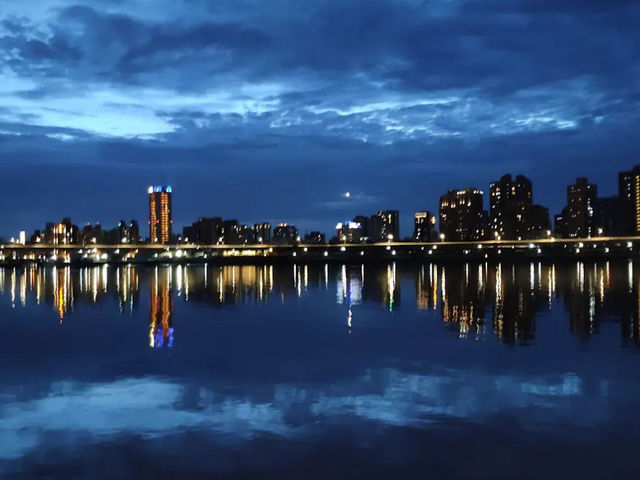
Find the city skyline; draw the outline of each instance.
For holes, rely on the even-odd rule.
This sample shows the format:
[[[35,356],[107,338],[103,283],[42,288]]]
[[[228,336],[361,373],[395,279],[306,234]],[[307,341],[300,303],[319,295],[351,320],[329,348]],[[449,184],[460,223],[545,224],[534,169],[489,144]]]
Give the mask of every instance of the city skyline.
[[[398,210],[380,210],[370,216],[361,212],[336,224],[334,236],[315,230],[280,221],[274,222],[265,221],[244,223],[235,219],[224,219],[219,216],[203,216],[179,229],[173,230],[173,187],[169,185],[152,185],[147,187],[148,201],[148,238],[141,232],[136,218],[127,223],[122,219],[114,229],[104,228],[100,222],[86,224],[81,228],[73,224],[70,217],[64,217],[60,223],[47,222],[43,230],[19,230],[18,235],[10,238],[9,243],[56,244],[127,244],[138,243],[165,244],[178,243],[223,244],[251,244],[272,243],[281,244],[306,243],[370,243],[393,241],[415,241],[420,242],[457,241],[515,240],[561,238],[622,237],[637,235],[640,230],[640,164],[625,171],[618,172],[618,189],[616,194],[604,197],[598,191],[598,186],[584,177],[577,177],[574,183],[567,186],[565,206],[556,214],[533,200],[533,183],[526,175],[509,173],[490,183],[486,202],[483,191],[475,186],[447,190],[440,198],[437,215],[428,210],[412,212],[413,234],[400,233],[401,217]],[[349,199],[350,191],[343,195]]]
[[[488,198],[489,186],[505,174],[505,170],[498,169],[498,175],[484,183],[477,182],[468,184],[457,182],[455,186],[445,185],[439,193],[412,200],[410,205],[418,205],[414,211],[394,207],[401,202],[390,199],[386,202],[379,200],[368,200],[362,203],[358,199],[358,194],[347,190],[338,192],[335,201],[326,202],[329,207],[315,218],[302,216],[296,217],[280,215],[275,210],[270,215],[259,217],[246,209],[242,203],[231,205],[223,199],[219,203],[211,202],[210,206],[203,206],[201,201],[190,211],[185,203],[194,193],[189,191],[181,192],[178,204],[172,211],[178,230],[188,225],[198,218],[230,212],[222,215],[227,218],[236,218],[242,224],[252,224],[262,221],[275,224],[285,221],[299,225],[301,220],[307,227],[303,226],[302,231],[312,231],[319,230],[325,233],[333,231],[338,218],[344,220],[359,213],[382,210],[391,206],[400,212],[400,229],[405,233],[413,230],[414,213],[424,210],[438,212],[439,197],[448,190],[462,189],[476,186],[484,194],[483,209],[490,211],[490,202]],[[79,220],[77,225],[100,224],[107,228],[115,227],[122,218],[148,219],[148,205],[126,199],[123,192],[119,197],[126,202],[127,207],[121,209],[122,214],[113,214],[98,202],[96,210],[106,212],[103,216],[96,214],[86,216],[86,220]],[[550,196],[539,184],[546,185],[545,180],[535,183],[532,176],[521,171],[513,171],[512,174],[523,175],[536,184],[536,202],[548,208],[553,223],[553,217],[561,211],[566,202],[566,186],[583,176],[569,173],[565,177],[569,179],[567,184],[559,186],[559,192],[553,192],[553,197],[558,197],[557,208],[538,199]],[[615,196],[618,192],[619,186],[618,171],[601,174],[606,181],[601,183],[587,176],[589,181],[598,185],[598,192],[604,196]],[[31,218],[30,223],[22,223],[28,231],[34,231],[40,228],[45,219],[40,217],[38,211],[50,211],[51,205],[46,204],[30,211],[26,218]],[[78,210],[77,202],[69,202],[75,206],[52,214],[50,218],[79,218],[67,212]],[[16,228],[3,222],[0,226],[0,237],[8,238],[16,234]],[[632,169],[633,163],[620,165],[620,171]],[[149,182],[143,182],[135,194],[140,197],[140,188],[147,189]],[[172,182],[159,184],[175,187]],[[287,211],[286,205],[277,209]],[[260,211],[260,203],[256,203],[257,211]],[[548,178],[544,175],[537,175],[544,180]],[[141,213],[136,216],[126,211]],[[246,213],[241,216],[233,211]],[[355,196],[355,201],[350,201]],[[337,204],[341,205],[338,210]]]
[[[508,171],[525,174],[537,187],[537,201],[557,213],[564,204],[564,187],[574,181],[577,171],[597,184],[603,196],[616,192],[616,177],[603,171],[603,166],[617,172],[638,162],[640,150],[636,135],[639,61],[636,32],[640,11],[632,2],[514,2],[444,1],[316,2],[312,7],[282,0],[277,15],[264,2],[220,2],[160,0],[152,12],[141,2],[38,0],[28,3],[4,2],[0,7],[1,87],[0,136],[4,172],[0,184],[6,201],[0,203],[0,235],[12,235],[5,226],[23,224],[34,230],[43,219],[65,215],[78,220],[114,224],[121,218],[144,218],[144,207],[131,201],[146,184],[172,184],[182,195],[174,210],[174,221],[182,226],[211,210],[226,218],[288,222],[326,231],[353,212],[392,208],[403,212],[402,230],[411,229],[410,211],[437,210],[437,199],[430,192],[488,183]]]

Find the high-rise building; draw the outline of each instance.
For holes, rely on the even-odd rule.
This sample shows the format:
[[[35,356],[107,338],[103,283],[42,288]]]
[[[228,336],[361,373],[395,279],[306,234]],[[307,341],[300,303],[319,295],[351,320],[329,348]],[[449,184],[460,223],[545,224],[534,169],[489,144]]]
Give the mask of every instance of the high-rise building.
[[[530,180],[523,175],[517,175],[514,181],[510,174],[505,174],[499,181],[491,183],[490,188],[490,229],[495,236],[505,239],[517,239],[525,236],[527,211],[532,204],[532,185]]]
[[[379,220],[379,233],[377,241],[400,241],[399,230],[399,212],[396,210],[387,210],[385,211],[380,211],[376,214]]]
[[[605,235],[609,236],[626,235],[633,233],[633,226],[630,208],[627,208],[631,203],[622,199],[618,196],[612,196],[608,197],[598,197],[595,202],[595,216],[594,221],[596,228],[596,232],[598,236]]]
[[[66,217],[61,222],[56,224],[50,223],[46,223],[45,234],[45,239],[47,244],[57,245],[74,244],[77,242],[78,234],[78,227],[72,224],[70,218]]]
[[[413,240],[417,242],[428,242],[437,240],[435,227],[437,218],[428,211],[414,213],[414,229]]]
[[[521,237],[528,239],[533,239],[548,238],[551,233],[551,227],[548,207],[533,204],[527,208],[524,226]]]
[[[634,167],[631,171],[619,173],[619,193],[620,203],[619,208],[624,211],[623,218],[623,224],[618,226],[621,235],[627,235],[631,234],[635,235],[640,234],[640,165]]]
[[[490,186],[490,229],[489,238],[512,239],[545,238],[550,227],[548,209],[539,205],[533,205],[532,196],[532,182],[523,175],[517,175],[513,180],[511,174],[505,174],[498,182],[493,182]]]
[[[190,243],[197,243],[210,245],[218,243],[220,240],[222,228],[222,217],[212,217],[210,218],[200,218],[190,226],[183,228],[183,233],[184,241],[188,241]]]
[[[138,244],[140,241],[140,237],[139,226],[137,220],[132,219],[129,224],[128,231],[128,242],[126,243]]]
[[[376,241],[371,238],[372,236],[372,231],[370,217],[363,215],[357,215],[353,218],[353,222],[357,223],[361,225],[361,241],[365,242]]]
[[[252,241],[255,243],[271,243],[271,224],[266,222],[261,223],[253,224],[252,231]]]
[[[566,207],[562,209],[561,213],[554,216],[554,234],[558,237],[563,238],[567,236],[566,220],[567,216],[567,209]]]
[[[171,186],[151,186],[148,188],[149,200],[149,213],[150,243],[167,244],[171,241],[172,233],[172,190]]]
[[[336,227],[336,237],[339,243],[361,243],[363,236],[363,231],[362,226],[360,223],[352,221],[347,221],[343,223],[338,223]]]
[[[238,226],[238,236],[240,240],[239,244],[247,244],[253,242],[253,228],[248,225],[242,224]]]
[[[381,219],[378,215],[374,214],[369,217],[367,223],[366,229],[367,237],[370,242],[378,242],[382,240],[382,223]]]
[[[78,232],[78,243],[82,245],[99,244],[104,243],[104,233],[100,224],[90,225],[92,224],[88,223]]]
[[[273,233],[273,243],[280,244],[295,244],[298,240],[298,230],[294,225],[290,225],[286,223],[280,223],[274,228]]]
[[[103,243],[114,245],[121,244],[135,244],[139,243],[139,230],[137,221],[133,220],[129,223],[121,220],[116,227],[110,230],[102,231],[99,225],[93,227],[89,224],[85,226],[81,232],[82,236],[82,244],[96,243],[93,239],[97,239],[97,243]]]
[[[594,184],[589,184],[586,178],[582,177],[577,179],[575,184],[567,187],[567,206],[563,211],[563,236],[570,238],[588,238],[597,235],[596,217],[595,213],[597,193],[597,186]]]
[[[325,242],[325,235],[322,233],[318,231],[311,231],[313,232],[306,233],[304,237],[303,243],[308,244],[324,244]]]
[[[45,243],[45,235],[43,232],[39,230],[35,230],[30,239],[30,243],[33,244],[38,244]]]
[[[487,222],[488,218],[487,213],[483,208],[483,192],[474,187],[469,187],[461,190],[450,190],[440,198],[440,228],[441,236],[444,235],[444,239],[450,241],[471,241],[482,240],[486,238]]]
[[[237,220],[234,219],[230,220],[223,220],[222,225],[221,235],[224,244],[235,245],[239,245],[249,243],[252,239],[253,233],[251,228],[246,225],[239,224]]]
[[[618,178],[618,183],[619,195],[621,199],[626,200],[632,202],[635,197],[635,186],[636,182],[634,172],[634,170],[638,170],[640,167],[636,166],[630,171],[624,172],[620,172]]]

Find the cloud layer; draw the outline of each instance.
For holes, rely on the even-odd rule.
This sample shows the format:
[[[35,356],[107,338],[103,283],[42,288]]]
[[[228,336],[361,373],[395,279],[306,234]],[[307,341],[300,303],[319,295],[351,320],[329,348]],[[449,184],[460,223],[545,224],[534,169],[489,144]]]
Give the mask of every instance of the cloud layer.
[[[148,183],[166,180],[190,192],[207,182],[216,186],[208,211],[193,211],[198,204],[194,196],[184,195],[178,222],[203,214],[237,216],[246,221],[276,218],[307,221],[309,228],[333,225],[336,213],[323,210],[347,188],[381,201],[370,209],[399,207],[407,217],[414,208],[436,208],[437,197],[448,188],[474,183],[482,188],[505,171],[529,173],[543,202],[559,210],[566,183],[579,174],[591,175],[612,191],[617,170],[633,165],[639,150],[634,131],[640,99],[640,46],[637,31],[640,7],[633,1],[434,0],[293,2],[158,0],[150,10],[147,2],[40,0],[0,6],[0,160],[13,176],[23,177],[23,185],[0,185],[26,203],[24,209],[0,209],[0,219],[13,225],[27,214],[40,217],[70,213],[82,221],[95,219],[71,201],[82,195],[87,168],[99,171],[92,211],[107,222],[118,218],[117,208],[144,216],[143,187]],[[28,167],[44,165],[47,180],[69,188],[50,208],[28,209]],[[127,198],[102,207],[112,183],[124,181]],[[395,171],[394,185],[387,184],[387,170]],[[358,214],[348,204],[338,215]],[[230,198],[237,201],[236,208],[223,211]],[[272,198],[265,205],[255,206],[266,193]],[[44,195],[56,190],[45,181]],[[415,189],[421,185],[425,191],[416,200]],[[308,180],[308,167],[319,172]],[[272,182],[263,193],[262,182]],[[291,195],[300,199],[292,206]]]

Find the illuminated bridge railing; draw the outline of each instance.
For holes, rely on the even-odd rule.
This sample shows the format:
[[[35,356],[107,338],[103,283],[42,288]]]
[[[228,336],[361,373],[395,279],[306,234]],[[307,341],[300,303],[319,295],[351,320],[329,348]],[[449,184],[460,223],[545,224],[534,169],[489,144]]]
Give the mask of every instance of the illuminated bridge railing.
[[[448,259],[567,258],[604,257],[633,257],[640,254],[640,237],[598,237],[586,239],[558,239],[470,242],[437,242],[425,243],[403,242],[390,242],[370,244],[278,245],[272,244],[244,245],[199,245],[191,244],[169,245],[146,244],[134,245],[24,245],[10,244],[0,245],[0,264],[28,262],[56,263],[108,263],[112,262],[133,263],[206,262],[275,261],[279,260],[296,261],[345,261],[412,259]]]

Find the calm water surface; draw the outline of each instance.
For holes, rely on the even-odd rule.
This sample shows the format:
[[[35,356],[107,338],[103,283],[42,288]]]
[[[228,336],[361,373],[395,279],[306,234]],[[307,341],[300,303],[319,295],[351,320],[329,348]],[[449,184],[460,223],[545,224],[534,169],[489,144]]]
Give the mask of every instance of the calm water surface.
[[[423,265],[392,264],[241,266],[193,266],[0,269],[0,473],[7,478],[474,478],[640,478],[640,374],[640,263],[620,262]]]

